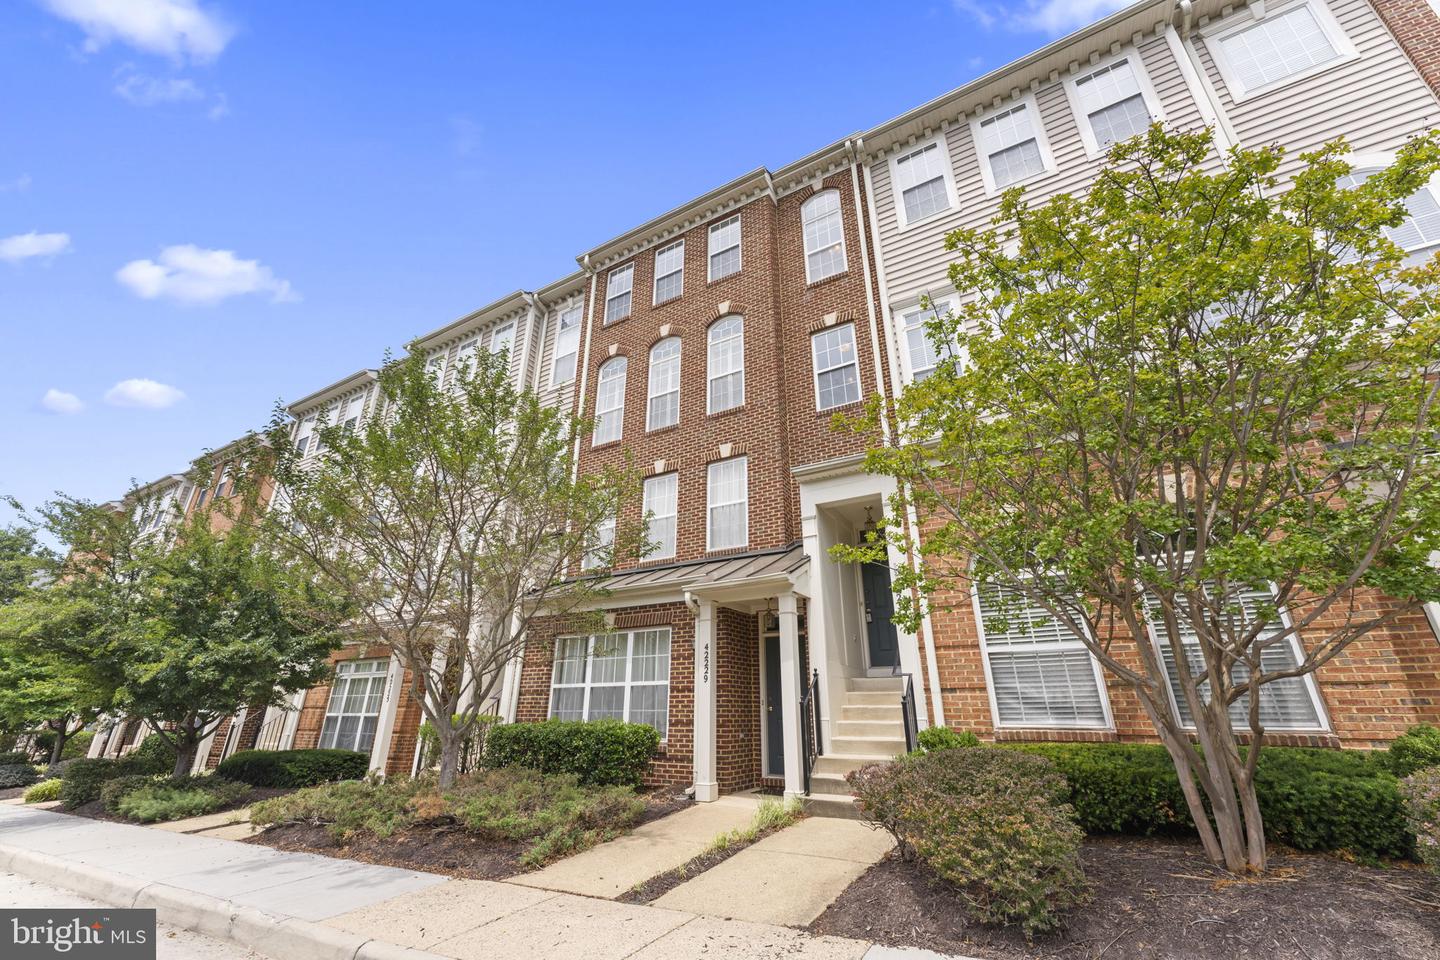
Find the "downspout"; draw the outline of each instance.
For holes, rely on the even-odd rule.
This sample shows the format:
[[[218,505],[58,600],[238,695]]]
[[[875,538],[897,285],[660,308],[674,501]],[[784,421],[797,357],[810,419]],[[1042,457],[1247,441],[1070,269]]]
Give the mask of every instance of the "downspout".
[[[879,332],[870,264],[868,232],[860,198],[860,180],[857,166],[859,162],[858,143],[847,138],[845,142],[845,150],[850,160],[850,175],[862,260],[862,273],[866,294],[866,305],[877,393],[884,400],[887,396],[882,373],[882,357],[879,344]],[[883,437],[888,445],[891,436],[889,410],[882,404],[881,428]]]
[[[523,292],[528,305],[526,350],[527,358],[526,365],[522,367],[522,387],[528,378],[530,391],[538,393],[539,381],[539,369],[542,363],[545,331],[540,329],[537,336],[537,317],[544,317],[542,310],[543,305],[534,293]]]
[[[1193,90],[1198,89],[1206,101],[1200,108],[1214,131],[1216,149],[1222,163],[1226,163],[1226,154],[1238,141],[1221,104],[1190,41],[1194,15],[1193,0],[1176,0],[1176,6],[1167,18],[1166,39],[1188,86]],[[1176,8],[1181,13],[1181,23],[1177,34],[1173,22]]]

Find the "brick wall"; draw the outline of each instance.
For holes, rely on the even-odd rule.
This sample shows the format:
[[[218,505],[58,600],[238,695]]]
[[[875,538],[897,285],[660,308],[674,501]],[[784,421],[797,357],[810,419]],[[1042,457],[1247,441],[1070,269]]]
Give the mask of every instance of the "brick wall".
[[[1440,93],[1440,17],[1427,0],[1372,0],[1373,5],[1402,48],[1435,92]]]
[[[402,674],[401,688],[397,693],[396,717],[392,731],[390,747],[385,772],[389,775],[409,775],[413,769],[419,729],[424,719],[423,709],[412,693],[413,673],[407,669]]]

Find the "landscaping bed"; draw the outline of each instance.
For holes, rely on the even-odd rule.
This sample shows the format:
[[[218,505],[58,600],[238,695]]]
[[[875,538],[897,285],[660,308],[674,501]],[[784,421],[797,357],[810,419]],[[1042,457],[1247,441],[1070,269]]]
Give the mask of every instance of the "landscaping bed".
[[[1274,850],[1269,873],[1259,881],[1239,881],[1208,863],[1198,843],[1169,839],[1104,837],[1085,840],[1081,855],[1093,898],[1072,913],[1061,931],[1037,935],[1030,944],[1017,927],[982,926],[968,919],[954,888],[938,880],[920,864],[889,856],[857,879],[809,928],[812,933],[867,939],[891,946],[909,946],[994,960],[1044,958],[1124,960],[1215,960],[1431,960],[1440,955],[1440,879],[1408,863],[1380,869],[1347,862],[1330,856]]]
[[[102,800],[94,800],[72,809],[58,808],[54,811],[99,820],[135,824],[136,821],[106,809]],[[214,813],[242,809],[256,802],[295,792],[293,788],[252,788],[247,796],[233,803],[225,804],[209,812]]]

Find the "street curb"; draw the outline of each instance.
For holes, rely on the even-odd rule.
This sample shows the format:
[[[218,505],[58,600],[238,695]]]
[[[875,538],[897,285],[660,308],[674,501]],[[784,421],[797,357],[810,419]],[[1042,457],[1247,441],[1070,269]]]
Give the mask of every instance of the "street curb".
[[[392,944],[299,918],[274,915],[221,898],[71,862],[57,856],[0,845],[0,869],[68,889],[116,907],[156,909],[157,920],[284,960],[451,960],[440,955]]]

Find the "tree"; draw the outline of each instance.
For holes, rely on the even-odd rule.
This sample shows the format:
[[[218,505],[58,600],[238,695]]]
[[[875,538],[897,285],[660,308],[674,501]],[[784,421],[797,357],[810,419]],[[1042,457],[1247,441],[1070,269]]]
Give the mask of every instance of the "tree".
[[[276,453],[275,476],[280,492],[265,519],[268,538],[295,567],[349,601],[356,612],[351,628],[355,638],[386,644],[409,672],[408,694],[419,703],[439,742],[441,785],[454,782],[461,745],[502,678],[503,669],[519,654],[530,622],[541,613],[569,617],[578,625],[598,621],[592,605],[603,592],[592,579],[570,577],[588,551],[599,564],[640,542],[637,530],[610,531],[621,499],[636,487],[633,477],[619,469],[577,477],[570,459],[581,424],[511,382],[507,353],[479,352],[455,364],[449,384],[438,383],[418,354],[387,364],[379,378],[379,411],[358,428],[325,424],[318,431],[322,454],[307,460],[290,442],[285,411],[279,411],[269,439]]]
[[[1084,642],[1107,673],[1135,693],[1173,761],[1208,857],[1233,871],[1265,869],[1264,828],[1253,784],[1271,696],[1332,660],[1356,639],[1440,596],[1440,578],[1429,557],[1440,544],[1440,467],[1435,460],[1439,265],[1412,266],[1389,236],[1406,218],[1405,203],[1440,167],[1436,136],[1412,140],[1391,167],[1354,186],[1343,141],[1301,157],[1298,174],[1281,186],[1282,149],[1233,150],[1218,159],[1208,132],[1174,132],[1158,127],[1116,148],[1087,196],[1061,196],[1032,208],[1017,189],[1006,194],[991,229],[952,232],[950,279],[967,302],[926,329],[942,360],[937,373],[906,388],[896,407],[897,442],[869,454],[869,468],[902,480],[890,513],[917,510],[920,530],[891,524],[889,537],[919,560],[896,578],[901,618],[914,628],[926,607],[989,590],[1004,620],[1018,604],[1039,607]],[[1357,603],[1362,590],[1381,591],[1393,603]]]

